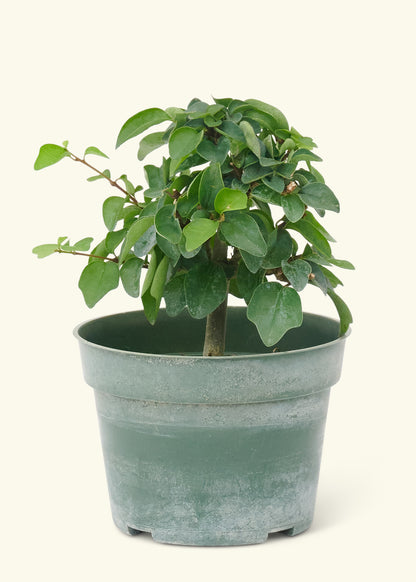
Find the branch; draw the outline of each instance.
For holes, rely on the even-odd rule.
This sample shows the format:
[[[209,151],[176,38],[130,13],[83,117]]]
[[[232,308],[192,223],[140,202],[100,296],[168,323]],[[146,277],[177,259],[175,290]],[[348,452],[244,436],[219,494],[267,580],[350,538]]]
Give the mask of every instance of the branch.
[[[110,258],[87,253],[85,253],[77,251],[68,251],[60,249],[57,249],[53,252],[68,254],[83,256],[94,258],[98,259],[111,261],[117,263],[118,263],[118,257]]]
[[[107,180],[112,186],[117,188],[127,196],[132,203],[138,206],[139,205],[135,197],[127,192],[123,187],[118,184],[118,183],[107,176],[102,172],[90,164],[84,159],[78,157],[71,152],[69,152],[72,160],[75,161],[80,162],[85,165],[98,174]]]

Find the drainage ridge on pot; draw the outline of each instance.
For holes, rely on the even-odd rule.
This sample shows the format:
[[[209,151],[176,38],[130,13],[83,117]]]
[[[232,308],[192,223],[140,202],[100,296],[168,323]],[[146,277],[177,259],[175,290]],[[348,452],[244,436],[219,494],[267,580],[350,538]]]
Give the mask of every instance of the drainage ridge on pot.
[[[74,333],[79,340],[85,380],[94,388],[113,519],[121,530],[129,534],[147,530],[156,541],[189,545],[231,545],[263,542],[271,532],[284,531],[290,535],[300,533],[310,526],[313,516],[330,388],[340,377],[346,335],[338,337],[339,323],[326,317],[305,313],[302,326],[289,331],[279,343],[277,352],[266,353],[253,325],[246,317],[246,308],[233,307],[228,309],[227,330],[227,357],[201,357],[205,322],[183,314],[171,320],[162,310],[155,325],[151,326],[141,312],[118,314],[89,321],[78,326]]]

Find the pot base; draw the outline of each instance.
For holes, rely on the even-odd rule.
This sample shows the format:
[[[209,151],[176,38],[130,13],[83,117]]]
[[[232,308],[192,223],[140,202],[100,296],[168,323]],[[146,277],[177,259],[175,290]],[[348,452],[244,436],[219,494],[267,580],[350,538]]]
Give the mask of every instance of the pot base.
[[[133,528],[127,525],[114,520],[116,527],[125,534],[132,536],[138,535],[142,533],[150,533],[154,541],[161,543],[165,543],[175,545],[200,546],[214,546],[249,545],[263,543],[267,541],[269,534],[281,533],[292,537],[306,531],[311,525],[311,520],[299,523],[291,527],[279,527],[268,532],[253,530],[249,531],[217,532],[185,531],[157,529],[150,530]]]

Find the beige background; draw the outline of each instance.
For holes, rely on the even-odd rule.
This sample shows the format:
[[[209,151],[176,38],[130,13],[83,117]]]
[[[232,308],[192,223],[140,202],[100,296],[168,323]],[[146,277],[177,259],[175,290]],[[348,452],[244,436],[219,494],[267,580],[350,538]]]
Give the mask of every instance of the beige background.
[[[415,166],[414,7],[412,0],[335,2],[328,0],[281,2],[133,2],[25,0],[3,8],[1,45],[3,87],[1,92],[2,300],[1,337],[3,350],[1,424],[1,569],[4,581],[165,580],[179,581],[248,580],[263,578],[349,582],[353,580],[414,580],[415,464],[414,297]],[[282,109],[293,126],[316,140],[324,160],[320,168],[341,201],[342,213],[327,218],[326,227],[337,238],[336,255],[354,261],[357,271],[340,273],[345,285],[342,294],[353,310],[355,325],[347,347],[343,377],[332,394],[314,526],[307,534],[291,539],[277,535],[264,545],[221,549],[171,547],[153,543],[148,536],[125,538],[111,523],[92,392],[83,382],[72,328],[83,319],[138,307],[119,290],[106,297],[91,313],[84,305],[76,284],[83,262],[76,257],[55,256],[40,262],[30,252],[35,244],[54,241],[58,235],[99,237],[104,231],[98,209],[109,189],[84,181],[89,174],[69,161],[36,174],[32,166],[41,143],[68,140],[76,154],[93,144],[111,155],[114,174],[126,170],[135,181],[142,179],[135,155],[139,141],[130,142],[114,153],[115,137],[124,120],[148,106],[185,106],[194,95],[206,100],[212,96],[262,99]],[[305,309],[335,315],[332,306],[313,288],[303,295]]]

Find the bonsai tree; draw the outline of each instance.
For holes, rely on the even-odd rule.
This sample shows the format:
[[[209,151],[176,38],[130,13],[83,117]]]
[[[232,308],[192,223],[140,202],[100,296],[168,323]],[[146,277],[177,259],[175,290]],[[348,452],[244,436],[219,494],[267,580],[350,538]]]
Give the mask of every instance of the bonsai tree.
[[[194,98],[186,108],[152,108],[141,111],[126,121],[118,135],[116,147],[157,125],[168,124],[164,129],[141,137],[137,157],[141,162],[152,151],[167,144],[169,156],[163,158],[160,166],[144,165],[147,188],[133,184],[125,174],[114,180],[109,169],[99,170],[90,163],[91,156],[109,157],[96,147],[88,147],[81,158],[69,150],[67,141],[63,145],[47,144],[42,146],[34,166],[37,171],[66,158],[84,165],[94,173],[87,181],[102,179],[118,191],[103,201],[102,214],[108,234],[90,250],[94,239],[87,237],[73,244],[63,236],[54,243],[37,246],[32,250],[40,259],[57,252],[89,257],[81,274],[79,286],[90,309],[105,295],[121,283],[129,295],[141,298],[145,315],[151,324],[155,323],[163,296],[168,316],[174,317],[186,309],[193,318],[206,318],[204,356],[224,355],[227,300],[229,292],[247,303],[247,318],[254,323],[265,346],[272,348],[286,332],[302,324],[302,307],[299,293],[309,284],[317,287],[333,301],[340,317],[340,335],[344,334],[352,320],[348,307],[334,290],[342,282],[331,270],[333,266],[354,269],[350,262],[334,258],[330,244],[335,241],[320,222],[326,211],[339,212],[340,203],[313,164],[322,160],[312,150],[317,146],[311,138],[302,136],[277,108],[255,99],[240,100],[215,98],[213,105]],[[141,290],[140,279],[142,268],[147,270]]]

